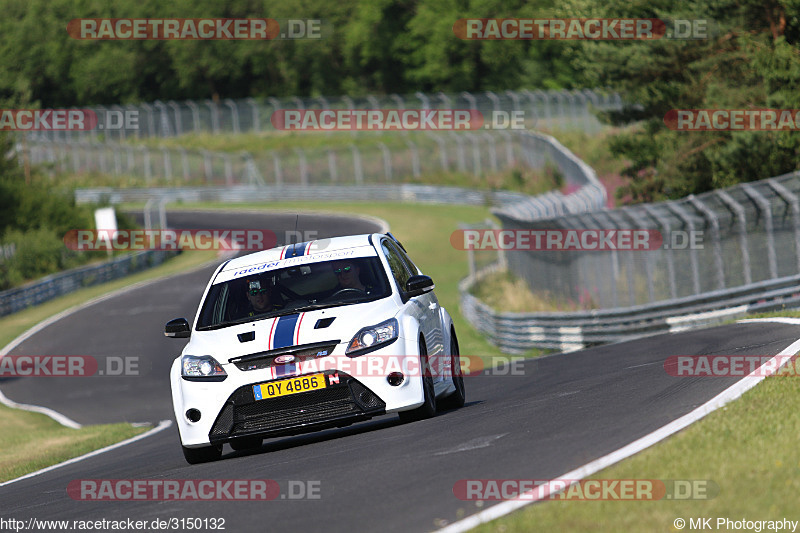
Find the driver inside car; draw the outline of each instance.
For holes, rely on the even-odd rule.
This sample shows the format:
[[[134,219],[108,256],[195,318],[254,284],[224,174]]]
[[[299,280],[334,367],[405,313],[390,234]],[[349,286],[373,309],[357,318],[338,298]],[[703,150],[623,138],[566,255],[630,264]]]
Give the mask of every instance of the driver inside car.
[[[335,261],[332,266],[334,274],[337,276],[338,284],[335,290],[338,292],[345,289],[353,289],[361,291],[368,294],[372,291],[372,287],[368,285],[363,284],[360,278],[361,269],[354,261]]]
[[[282,308],[279,299],[268,283],[259,279],[245,279],[247,291],[247,299],[250,305],[249,316],[254,316]]]

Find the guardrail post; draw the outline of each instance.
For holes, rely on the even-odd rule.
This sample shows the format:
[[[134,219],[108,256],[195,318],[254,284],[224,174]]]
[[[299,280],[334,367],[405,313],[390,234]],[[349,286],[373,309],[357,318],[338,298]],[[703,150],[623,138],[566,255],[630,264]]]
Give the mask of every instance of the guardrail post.
[[[388,148],[383,142],[377,144],[381,150],[382,154],[384,170],[385,178],[387,182],[392,181],[392,170],[391,153]]]
[[[145,181],[148,186],[150,185],[152,178],[152,172],[150,156],[150,150],[146,147],[142,146],[141,149],[143,156],[143,165],[145,177]]]
[[[671,247],[667,247],[664,251],[666,258],[669,291],[671,299],[677,299],[677,291],[673,253],[675,253]],[[669,238],[670,230],[670,226],[668,221],[662,217],[654,207],[648,204],[641,205],[645,211],[658,225],[662,234],[662,241]]]
[[[719,218],[716,214],[698,199],[693,194],[688,197],[689,202],[705,217],[711,227],[715,265],[717,281],[717,289],[724,289],[726,286],[724,271],[724,262],[722,254]]]
[[[234,101],[230,99],[225,99],[224,102],[229,108],[231,111],[232,123],[233,133],[237,134],[241,133],[239,117],[238,108]]]
[[[190,101],[186,101],[186,105],[189,107],[192,114],[193,124],[193,131],[196,135],[200,133],[200,122],[199,109],[197,105],[193,101],[189,100]]]
[[[211,182],[213,178],[213,169],[211,159],[211,153],[203,148],[202,152],[205,178],[207,183]]]
[[[309,176],[305,151],[300,148],[295,148],[294,151],[298,155],[299,159],[299,168],[300,174],[301,184],[305,186],[308,185]]]
[[[205,100],[204,102],[209,109],[210,112],[212,133],[216,135],[220,133],[220,126],[219,121],[218,108],[216,104],[213,100]]]
[[[226,153],[223,156],[224,166],[224,170],[225,178],[227,186],[234,186],[234,178],[233,173],[232,160],[230,154]]]
[[[412,161],[412,173],[415,178],[419,178],[421,175],[421,171],[420,158],[418,148],[416,144],[410,140],[407,140],[406,143],[410,150]]]
[[[328,156],[328,161],[329,173],[332,184],[338,182],[338,176],[337,159],[334,150],[329,149],[327,152]]]
[[[252,128],[255,133],[260,133],[260,125],[259,108],[257,103],[254,98],[248,98],[244,101],[251,107],[251,114]]]
[[[170,183],[172,180],[172,167],[171,156],[168,150],[164,147],[161,148],[163,160],[164,167],[165,177]]]
[[[489,155],[490,165],[492,172],[498,172],[497,148],[495,138],[493,135],[487,132],[483,134],[483,138],[488,141],[489,151]]]
[[[352,151],[355,179],[357,184],[363,184],[364,175],[363,174],[363,169],[360,151],[356,145],[352,144],[350,146]]]
[[[148,133],[148,137],[154,137],[156,136],[154,120],[153,113],[153,107],[146,103],[140,103],[140,107],[144,109],[147,117]]]
[[[691,218],[686,212],[681,205],[676,202],[666,202],[666,207],[682,220],[689,230],[690,236],[696,231],[695,228],[694,223]],[[699,275],[699,269],[696,250],[690,247],[690,260],[692,272],[693,290],[694,295],[701,293]]]
[[[179,151],[181,155],[181,159],[183,174],[183,178],[186,183],[190,180],[190,172],[187,152],[184,148],[180,147]]]
[[[159,100],[154,101],[154,107],[158,110],[159,114],[159,122],[161,130],[160,136],[158,133],[158,129],[156,131],[157,136],[162,137],[167,137],[171,136],[171,129],[169,119],[166,108],[165,104]]]
[[[783,200],[791,206],[792,214],[792,221],[794,236],[795,252],[797,260],[797,271],[800,272],[800,199],[788,189],[773,178],[769,178],[767,183]]]
[[[771,210],[771,206],[764,196],[748,183],[742,183],[742,190],[752,199],[757,206],[759,210],[764,217],[767,248],[767,254],[770,276],[773,279],[777,277],[777,261],[774,243],[774,230]]]
[[[450,132],[450,136],[456,140],[457,146],[457,163],[459,171],[463,172],[467,172],[466,165],[466,159],[463,138],[454,132]]]
[[[183,135],[182,119],[180,106],[174,100],[170,100],[167,104],[173,111],[174,118],[175,124],[175,128],[176,136],[180,136]]]
[[[398,109],[404,110],[405,108],[405,100],[399,95],[394,93],[389,95],[391,97],[390,98],[394,100],[396,104]]]
[[[652,265],[650,259],[650,254],[644,250],[633,250],[628,253],[632,254],[636,252],[643,254],[644,256],[645,273],[647,282],[648,292],[648,301],[652,302],[656,300],[653,274],[652,269]],[[622,207],[622,213],[628,216],[633,223],[641,229],[647,229],[648,224],[636,208],[628,207]]]
[[[280,157],[277,152],[271,150],[270,154],[271,153],[273,160],[275,179],[275,186],[282,186],[283,182],[283,177],[282,166]]]
[[[714,192],[726,206],[734,215],[737,221],[738,232],[739,236],[739,243],[742,259],[743,280],[745,285],[752,283],[752,270],[750,262],[750,258],[748,242],[746,213],[744,207],[737,202],[724,190],[718,190]]]

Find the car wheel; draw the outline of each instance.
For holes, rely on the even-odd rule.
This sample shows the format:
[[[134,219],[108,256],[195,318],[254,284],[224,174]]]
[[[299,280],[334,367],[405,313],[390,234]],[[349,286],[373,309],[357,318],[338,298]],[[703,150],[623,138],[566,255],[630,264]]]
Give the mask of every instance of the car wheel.
[[[433,379],[428,358],[427,349],[424,340],[420,339],[419,347],[421,368],[423,373],[422,380],[424,395],[424,404],[415,409],[398,413],[402,422],[411,422],[433,417],[437,410]]]
[[[250,450],[261,447],[263,439],[259,437],[242,437],[233,440],[229,442],[232,449],[236,451],[245,451]]]
[[[451,364],[451,371],[453,374],[453,380],[456,390],[448,396],[443,399],[439,402],[440,406],[446,409],[456,409],[464,406],[466,398],[464,379],[460,364],[460,355],[457,338],[454,330],[451,330],[451,343],[452,347]]]
[[[182,446],[183,453],[186,460],[189,464],[197,464],[215,461],[221,458],[222,452],[222,445],[214,445],[200,448],[189,448]]]

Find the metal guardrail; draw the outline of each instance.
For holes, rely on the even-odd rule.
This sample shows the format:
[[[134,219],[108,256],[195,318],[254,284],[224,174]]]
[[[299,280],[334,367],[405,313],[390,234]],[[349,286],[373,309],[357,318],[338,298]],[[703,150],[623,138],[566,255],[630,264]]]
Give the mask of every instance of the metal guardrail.
[[[5,316],[69,293],[79,289],[117,279],[158,265],[177,253],[173,251],[142,251],[120,257],[98,265],[92,265],[81,267],[45,277],[33,284],[0,292],[0,316]]]
[[[463,279],[459,287],[461,295],[461,311],[468,321],[502,350],[509,353],[522,353],[536,347],[572,351],[595,345],[620,341],[653,334],[679,331],[693,327],[715,325],[752,313],[800,307],[800,274],[756,283],[751,285],[716,291],[666,302],[612,309],[569,312],[539,313],[512,313],[496,311],[469,293],[471,286],[482,277],[500,270],[500,264],[493,264],[473,276]]]

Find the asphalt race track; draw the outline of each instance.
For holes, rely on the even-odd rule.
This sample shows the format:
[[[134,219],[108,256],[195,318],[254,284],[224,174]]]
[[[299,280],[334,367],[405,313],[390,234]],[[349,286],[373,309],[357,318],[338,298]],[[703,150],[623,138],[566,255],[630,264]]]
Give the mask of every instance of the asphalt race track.
[[[392,415],[348,427],[295,437],[267,440],[257,452],[243,453],[226,450],[221,461],[192,467],[184,463],[175,426],[132,444],[50,472],[0,488],[0,518],[82,520],[225,518],[225,531],[430,531],[480,510],[474,503],[458,500],[453,493],[453,484],[462,479],[546,479],[555,477],[617,449],[687,413],[734,383],[736,378],[681,378],[668,376],[662,364],[670,355],[776,355],[800,337],[800,326],[768,323],[731,325],[643,339],[524,362],[522,375],[483,375],[466,378],[468,404],[461,410],[443,412],[433,419],[403,425]],[[192,319],[211,270],[207,269],[155,283],[93,305],[50,325],[14,349],[12,355],[91,355],[97,358],[139,356],[139,377],[27,378],[0,381],[0,389],[13,401],[48,406],[83,424],[125,421],[155,423],[172,417],[167,370],[183,342],[162,337],[163,323],[179,315]],[[69,482],[82,479],[180,480],[189,479],[265,479],[277,481],[285,498],[264,502],[191,501],[75,501],[66,492]],[[169,215],[170,225],[177,227],[253,228],[261,227],[294,229],[294,215],[213,215],[205,214]],[[354,218],[307,219],[307,227],[317,224],[321,236],[374,231],[374,224]],[[288,497],[289,482],[316,482],[319,498],[294,500]]]

